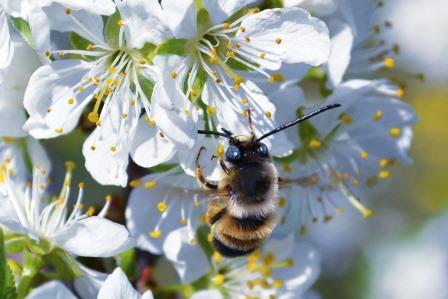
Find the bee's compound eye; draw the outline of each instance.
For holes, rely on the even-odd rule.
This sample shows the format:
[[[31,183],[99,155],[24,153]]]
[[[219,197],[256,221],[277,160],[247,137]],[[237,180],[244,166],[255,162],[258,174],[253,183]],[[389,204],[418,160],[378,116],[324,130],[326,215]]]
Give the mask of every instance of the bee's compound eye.
[[[238,147],[232,145],[228,147],[226,151],[226,159],[229,161],[237,161],[241,159],[242,158],[242,154]]]
[[[256,149],[258,153],[265,156],[268,155],[269,151],[266,145],[265,144],[260,142],[260,144],[259,142]]]

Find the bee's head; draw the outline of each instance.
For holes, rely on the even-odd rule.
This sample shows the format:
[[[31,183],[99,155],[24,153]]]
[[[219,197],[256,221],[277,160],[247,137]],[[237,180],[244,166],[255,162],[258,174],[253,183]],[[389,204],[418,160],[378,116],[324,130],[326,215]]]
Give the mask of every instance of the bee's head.
[[[270,159],[269,151],[267,147],[261,140],[286,129],[290,127],[298,124],[308,119],[325,111],[342,106],[338,104],[331,104],[315,110],[291,122],[285,124],[264,134],[261,137],[257,138],[253,132],[249,114],[249,124],[252,132],[250,136],[242,135],[237,136],[227,129],[221,128],[222,132],[202,130],[198,130],[198,134],[213,135],[223,137],[229,139],[229,145],[226,150],[225,155],[225,160],[233,164],[240,164],[244,162],[259,161],[266,159]]]
[[[270,158],[269,150],[265,144],[259,141],[257,141],[254,135],[249,136],[243,135],[232,137],[229,140],[229,144],[225,152],[225,160],[233,164],[239,164],[258,161],[269,160]]]

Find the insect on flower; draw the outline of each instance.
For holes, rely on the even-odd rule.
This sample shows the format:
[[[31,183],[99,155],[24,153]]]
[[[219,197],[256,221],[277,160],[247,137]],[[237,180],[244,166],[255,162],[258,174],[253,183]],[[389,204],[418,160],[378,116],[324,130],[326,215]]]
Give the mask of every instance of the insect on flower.
[[[304,121],[327,110],[340,107],[338,103],[319,108],[294,121],[285,124],[257,138],[254,133],[249,111],[249,124],[251,131],[251,135],[235,135],[226,129],[222,129],[222,132],[199,130],[198,134],[214,135],[226,138],[230,141],[224,155],[223,148],[218,153],[218,160],[223,172],[218,184],[208,182],[204,177],[198,161],[201,153],[206,147],[201,147],[196,158],[196,176],[198,180],[210,193],[210,199],[205,219],[212,228],[213,238],[212,242],[216,250],[224,256],[233,257],[244,255],[253,251],[269,236],[275,225],[275,219],[274,215],[277,191],[279,187],[295,184],[312,185],[312,179],[307,177],[292,179],[287,179],[279,177],[267,147],[262,141],[263,139]]]

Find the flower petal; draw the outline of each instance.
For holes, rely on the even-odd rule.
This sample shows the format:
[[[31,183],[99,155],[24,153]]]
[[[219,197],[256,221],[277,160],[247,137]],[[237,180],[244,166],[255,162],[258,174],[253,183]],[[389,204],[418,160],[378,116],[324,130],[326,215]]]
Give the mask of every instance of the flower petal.
[[[125,21],[125,29],[127,48],[142,48],[147,41],[154,44],[159,44],[164,40],[171,36],[169,29],[165,24],[165,18],[158,0],[127,0],[123,1],[117,1],[116,3],[122,19]]]
[[[141,117],[139,121],[131,152],[132,159],[139,165],[143,167],[151,167],[170,160],[176,152],[175,144],[171,142],[168,138],[161,137],[160,132],[157,126],[151,125],[145,120],[145,117]]]
[[[135,290],[129,281],[125,273],[120,268],[116,268],[111,275],[109,275],[100,291],[98,295],[98,299],[120,299],[124,298],[129,299],[140,299],[141,295]]]
[[[279,69],[282,63],[304,63],[316,66],[320,65],[328,59],[331,45],[328,30],[324,22],[311,16],[308,12],[302,9],[292,7],[281,9],[268,9],[258,13],[251,15],[244,19],[241,25],[245,28],[244,32],[239,31],[236,37],[243,38],[251,38],[249,43],[243,41],[240,51],[245,52],[247,56],[251,57],[251,60],[268,69]],[[261,53],[265,53],[264,58],[259,57]]]
[[[197,9],[194,0],[184,0],[180,1],[176,0],[162,0],[161,3],[165,17],[171,30],[173,34],[176,38],[194,38],[197,34]]]
[[[334,0],[283,0],[284,4],[284,7],[295,6],[299,6],[307,10],[320,16],[325,15],[329,15],[335,12],[337,8],[338,3]]]
[[[167,259],[172,262],[183,283],[191,283],[210,271],[210,266],[207,258],[197,241],[192,241],[190,232],[188,227],[182,227],[170,233],[167,237],[163,245],[163,250]],[[194,264],[190,262],[194,260]]]
[[[28,19],[31,30],[32,35],[35,48],[39,55],[39,56],[43,62],[48,62],[48,58],[44,56],[44,52],[50,49],[50,26],[48,18],[46,14],[43,10],[39,5],[32,5],[29,18]]]
[[[23,128],[36,138],[50,138],[65,134],[74,129],[83,110],[88,103],[93,92],[93,87],[86,87],[84,91],[78,93],[76,88],[83,83],[83,79],[88,75],[91,70],[91,64],[78,60],[60,60],[54,62],[50,65],[41,66],[31,77],[24,98],[24,105],[30,117]]]
[[[194,293],[190,299],[207,299],[211,298],[216,299],[223,299],[224,297],[220,291],[213,289],[210,290],[205,290],[199,291]]]
[[[74,283],[74,287],[77,293],[84,299],[96,299],[99,291],[108,277],[109,276],[105,273],[100,272],[90,269],[79,263],[78,264],[79,268],[83,274],[83,276],[75,279]]]
[[[3,72],[10,64],[14,53],[14,49],[10,34],[8,21],[6,13],[0,10],[0,53],[3,53],[0,56],[0,83],[2,83],[3,77]]]
[[[86,0],[82,1],[76,0],[53,0],[53,1],[70,8],[75,9],[82,9],[96,14],[107,15],[111,15],[115,12],[116,8],[113,0]]]
[[[58,233],[54,238],[55,243],[59,245],[62,248],[75,255],[91,257],[112,257],[132,247],[134,243],[125,227],[121,225],[100,217],[95,216],[86,218],[74,223],[64,230]]]
[[[245,8],[254,3],[258,2],[258,0],[215,0],[213,1],[203,1],[203,4],[209,14],[213,24],[217,25],[222,23],[230,17],[241,9]]]
[[[61,299],[77,299],[63,283],[59,281],[51,281],[42,285],[37,288],[32,290],[26,298],[29,299],[46,299],[50,298]]]

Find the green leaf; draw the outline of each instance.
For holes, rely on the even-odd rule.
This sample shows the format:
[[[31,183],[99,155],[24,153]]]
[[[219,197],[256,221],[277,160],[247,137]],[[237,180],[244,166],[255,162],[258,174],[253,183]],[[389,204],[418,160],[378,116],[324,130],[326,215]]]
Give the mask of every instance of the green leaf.
[[[145,43],[144,47],[143,48],[139,50],[139,52],[143,59],[144,58],[145,58],[147,62],[152,63],[153,59],[157,54],[157,46],[153,44],[149,43]]]
[[[240,62],[237,61],[232,59],[229,59],[226,63],[229,67],[235,70],[240,71],[252,71],[254,70],[245,65]],[[252,63],[250,63],[256,67],[259,65]]]
[[[17,30],[27,43],[30,47],[35,48],[34,40],[33,39],[31,29],[28,23],[24,20],[20,18],[16,18],[12,17],[10,19],[12,24],[16,30]]]
[[[183,56],[186,54],[187,46],[189,40],[187,39],[168,39],[161,43],[157,48],[157,55],[176,55]]]
[[[138,77],[138,81],[143,92],[148,101],[152,100],[151,99],[154,87],[154,83],[149,80],[143,76],[141,75],[139,76]]]
[[[86,50],[86,49],[91,42],[83,37],[74,32],[73,32],[69,34],[69,38],[70,44],[72,49],[81,50]]]
[[[117,261],[118,264],[123,270],[129,278],[131,280],[135,279],[137,275],[136,253],[136,251],[134,250],[136,249],[132,248],[127,250],[120,254]]]
[[[11,270],[9,266],[6,262],[5,249],[3,236],[3,232],[0,228],[0,299],[13,299],[17,298],[14,277]]]
[[[118,23],[120,19],[121,21],[121,16],[118,10],[114,13],[114,14],[108,17],[106,23],[104,31],[104,35],[108,44],[114,47],[118,47],[119,43],[119,41],[120,25]]]
[[[27,243],[27,239],[25,236],[21,235],[14,235],[16,236],[9,237],[5,242],[5,248],[8,253],[18,253],[22,251],[25,247]]]
[[[209,241],[209,235],[211,231],[209,227],[204,225],[204,226],[199,227],[197,231],[196,236],[198,243],[201,247],[208,258],[211,258],[213,254],[214,250],[214,249],[210,242]]]
[[[70,254],[65,251],[61,249],[55,249],[49,254],[43,257],[45,264],[51,265],[55,268],[59,278],[65,280],[71,281],[83,275],[78,266],[74,258]]]
[[[197,20],[198,32],[203,32],[209,28],[213,26],[208,12],[205,8],[202,2],[202,0],[195,0],[195,4],[197,9]]]
[[[206,72],[203,68],[200,68],[197,73],[195,80],[192,87],[196,94],[191,96],[192,101],[197,101],[198,99],[201,95],[205,84],[208,78],[208,74]]]

